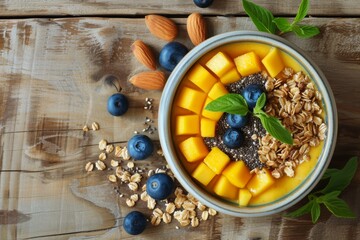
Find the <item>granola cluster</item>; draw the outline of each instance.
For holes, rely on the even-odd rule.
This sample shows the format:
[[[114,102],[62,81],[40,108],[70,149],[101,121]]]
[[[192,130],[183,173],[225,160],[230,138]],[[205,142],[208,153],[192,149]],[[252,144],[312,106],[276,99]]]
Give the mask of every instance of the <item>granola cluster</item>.
[[[182,227],[189,226],[196,227],[201,223],[199,222],[208,220],[209,216],[214,216],[217,214],[216,210],[207,207],[201,203],[190,194],[185,192],[181,187],[177,187],[174,193],[175,196],[165,200],[157,201],[148,195],[146,191],[146,184],[142,184],[144,179],[158,173],[165,173],[174,178],[173,174],[167,165],[160,168],[147,170],[136,166],[134,161],[130,157],[127,147],[115,146],[104,139],[98,142],[99,152],[98,159],[94,162],[88,162],[85,166],[85,171],[90,172],[96,169],[100,171],[108,170],[112,172],[108,176],[109,181],[116,184],[114,188],[121,198],[125,198],[125,204],[130,208],[134,207],[141,200],[152,213],[149,219],[152,225],[158,226],[161,222],[167,224],[171,223],[174,218]],[[164,157],[160,148],[157,152],[158,156]],[[124,190],[125,185],[128,189]],[[180,227],[176,226],[177,230]]]
[[[295,169],[297,165],[310,160],[309,152],[311,147],[317,147],[326,137],[327,126],[323,119],[323,112],[321,100],[322,98],[321,94],[307,75],[300,71],[295,73],[292,68],[285,68],[279,78],[275,79],[265,75],[266,80],[265,87],[268,92],[265,110],[268,114],[279,118],[285,127],[291,131],[294,141],[293,145],[284,144],[267,134],[260,139],[259,156],[259,160],[272,170],[272,177],[279,178],[285,175],[291,177],[295,177]]]

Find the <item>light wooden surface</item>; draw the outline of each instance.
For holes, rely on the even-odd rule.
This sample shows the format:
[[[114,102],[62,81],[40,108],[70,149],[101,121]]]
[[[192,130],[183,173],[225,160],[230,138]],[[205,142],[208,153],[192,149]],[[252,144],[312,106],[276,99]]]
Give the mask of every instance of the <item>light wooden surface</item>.
[[[142,131],[145,116],[157,120],[157,109],[161,91],[144,91],[131,86],[127,81],[131,75],[144,69],[130,53],[130,44],[137,39],[141,39],[152,47],[157,53],[165,43],[152,36],[146,29],[143,18],[77,18],[50,19],[46,18],[6,19],[0,21],[0,201],[0,239],[135,239],[124,232],[121,226],[124,215],[134,209],[144,211],[148,217],[151,213],[141,201],[133,208],[126,207],[125,200],[117,195],[107,177],[113,171],[95,171],[87,174],[84,169],[86,162],[96,160],[99,154],[98,143],[102,137],[118,145],[124,146],[135,130]],[[306,21],[321,27],[321,35],[309,40],[298,39],[292,35],[283,36],[306,51],[323,70],[334,92],[339,112],[339,136],[331,167],[342,167],[350,156],[360,156],[360,90],[359,86],[360,66],[360,18],[313,18]],[[360,239],[359,217],[355,219],[337,219],[324,211],[319,222],[314,226],[308,216],[297,219],[287,219],[280,214],[259,218],[236,218],[220,214],[201,224],[198,228],[184,227],[176,230],[177,222],[148,228],[139,238],[146,239]],[[12,16],[29,15],[70,15],[77,11],[77,15],[116,14],[132,14],[154,12],[186,15],[195,9],[189,0],[185,3],[163,1],[152,4],[140,2],[131,5],[121,1],[103,1],[96,3],[80,3],[68,1],[55,7],[57,1],[35,1],[30,4],[14,0],[1,3],[0,14]],[[113,75],[130,99],[130,109],[126,117],[114,118],[106,112],[106,98],[117,90],[107,82]],[[206,19],[209,29],[209,36],[233,30],[255,29],[247,17],[223,17],[213,16]],[[358,15],[359,8],[354,1],[329,1],[312,11],[319,14],[325,8],[327,14]],[[342,196],[359,216],[360,186],[360,171]],[[222,7],[218,0],[213,9],[205,10],[212,14],[241,12],[229,4],[238,1],[227,1]],[[163,158],[155,154],[151,159],[135,164],[141,168],[152,169],[166,164]],[[192,48],[186,33],[185,18],[173,18],[180,28],[179,41]],[[294,7],[288,8],[288,3],[272,3],[279,13],[294,13]],[[152,113],[143,109],[145,97],[154,98],[155,111]],[[83,133],[82,128],[84,124],[90,125],[94,120],[100,124],[100,130]],[[156,141],[158,148],[158,134],[148,135]],[[126,194],[130,193],[124,187],[120,187]]]
[[[186,15],[192,12],[197,11],[204,14],[217,15],[244,15],[244,11],[242,5],[241,0],[215,0],[211,7],[202,9],[195,7],[192,0],[175,0],[171,1],[157,0],[148,1],[144,0],[135,0],[131,1],[125,0],[103,0],[99,1],[59,0],[0,0],[0,16],[7,16],[79,16],[110,15],[140,15],[154,13],[158,13],[170,15]],[[358,0],[333,0],[329,1],[321,0],[311,1],[309,14],[317,16],[360,16],[360,5]],[[294,15],[301,1],[300,0],[292,1],[285,1],[277,0],[273,1],[261,0],[256,1],[256,3],[267,8],[277,15]]]

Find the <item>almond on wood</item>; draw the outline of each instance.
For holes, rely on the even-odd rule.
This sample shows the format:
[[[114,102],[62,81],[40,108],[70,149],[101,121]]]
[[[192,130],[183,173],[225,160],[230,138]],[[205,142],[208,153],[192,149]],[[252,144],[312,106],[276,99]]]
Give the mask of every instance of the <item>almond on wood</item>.
[[[156,61],[154,55],[152,51],[144,42],[140,40],[137,40],[131,45],[131,49],[136,59],[145,66],[152,70],[156,70]]]
[[[193,13],[189,15],[187,19],[187,30],[189,37],[191,41],[195,46],[199,44],[205,40],[206,38],[206,24],[201,14],[197,13]]]
[[[147,27],[152,34],[157,37],[166,41],[171,41],[175,39],[178,33],[178,30],[176,25],[171,19],[158,15],[149,15],[145,16],[145,22]]]
[[[145,71],[147,72],[142,72],[135,75],[131,77],[129,81],[135,86],[142,89],[149,90],[159,90],[163,89],[166,81],[166,74],[160,71]]]

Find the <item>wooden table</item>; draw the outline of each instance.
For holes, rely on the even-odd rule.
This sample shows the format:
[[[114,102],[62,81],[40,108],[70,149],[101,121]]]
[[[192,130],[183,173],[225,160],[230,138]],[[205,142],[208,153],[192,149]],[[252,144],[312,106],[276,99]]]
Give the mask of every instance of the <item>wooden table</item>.
[[[191,0],[160,1],[116,0],[86,1],[0,0],[0,7],[0,131],[0,239],[138,239],[127,234],[122,227],[123,218],[130,210],[141,210],[149,217],[152,213],[140,199],[132,209],[124,203],[130,192],[125,184],[118,186],[123,198],[115,191],[116,184],[109,181],[108,177],[115,170],[94,171],[87,173],[84,167],[87,162],[95,162],[99,154],[98,142],[103,138],[118,146],[125,146],[128,139],[137,131],[142,132],[145,116],[154,120],[153,126],[157,125],[157,112],[161,91],[144,91],[132,86],[128,81],[132,75],[146,69],[132,56],[130,45],[137,39],[143,40],[158,53],[166,42],[157,39],[149,33],[144,22],[144,15],[152,13],[167,15],[175,21],[179,28],[179,35],[177,40],[192,48],[186,32],[186,17],[195,10],[206,16],[209,36],[235,30],[256,30],[246,15],[239,0],[215,1],[212,7],[207,9],[196,8]],[[310,17],[304,22],[319,26],[322,34],[306,41],[288,33],[283,37],[299,46],[311,56],[324,72],[335,94],[339,116],[339,135],[331,167],[342,167],[351,156],[360,156],[360,3],[356,0],[320,0],[311,2]],[[339,219],[328,214],[325,208],[317,225],[312,224],[309,215],[293,220],[279,214],[258,218],[237,218],[220,214],[201,222],[198,228],[180,227],[175,219],[169,224],[162,223],[158,226],[150,226],[139,238],[148,239],[360,239],[359,216],[355,219]],[[106,110],[106,102],[109,95],[117,91],[109,82],[115,79],[130,100],[130,111],[123,117],[111,117]],[[258,0],[257,3],[271,10],[275,15],[293,17],[300,1],[270,1]],[[356,213],[360,216],[360,170],[342,196]],[[167,164],[161,155],[155,154],[151,159],[135,164],[139,169],[151,170]],[[99,122],[100,130],[83,132],[83,125],[91,126],[92,122]],[[153,98],[154,112],[144,110],[145,98]],[[157,132],[149,135],[159,148]],[[109,167],[110,156],[106,161]],[[127,162],[120,163],[125,167]]]

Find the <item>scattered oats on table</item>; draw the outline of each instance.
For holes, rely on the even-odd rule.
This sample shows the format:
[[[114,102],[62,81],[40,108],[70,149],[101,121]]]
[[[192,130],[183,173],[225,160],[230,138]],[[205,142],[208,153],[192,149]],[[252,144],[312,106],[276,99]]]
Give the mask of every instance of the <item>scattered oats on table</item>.
[[[108,142],[107,144],[107,140],[103,139],[101,140],[100,140],[99,144],[99,148],[101,151],[106,149]]]
[[[91,126],[93,131],[96,131],[100,129],[100,127],[98,123],[97,122],[93,122]]]

